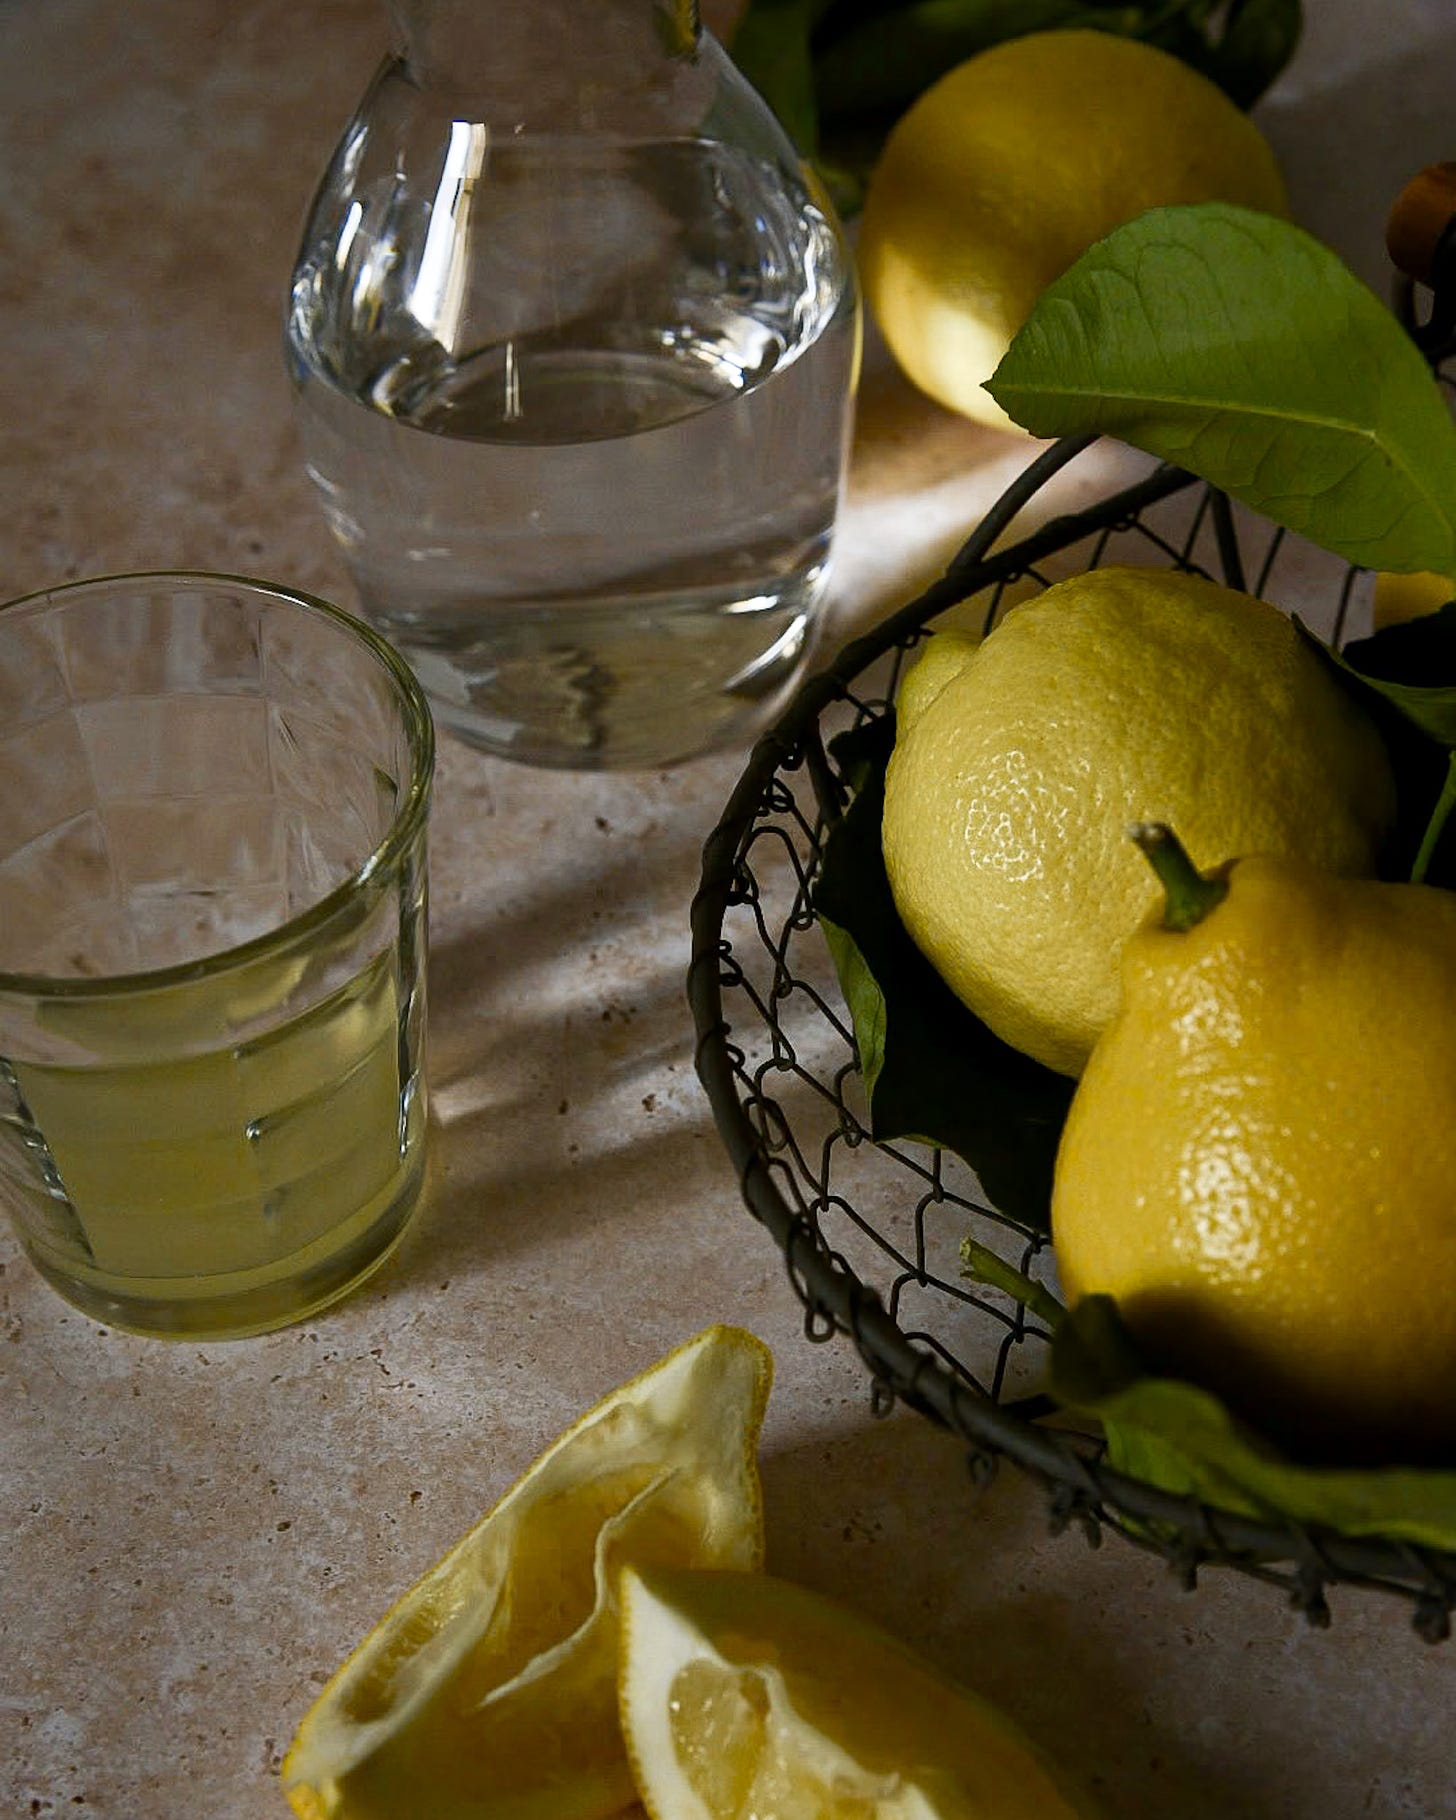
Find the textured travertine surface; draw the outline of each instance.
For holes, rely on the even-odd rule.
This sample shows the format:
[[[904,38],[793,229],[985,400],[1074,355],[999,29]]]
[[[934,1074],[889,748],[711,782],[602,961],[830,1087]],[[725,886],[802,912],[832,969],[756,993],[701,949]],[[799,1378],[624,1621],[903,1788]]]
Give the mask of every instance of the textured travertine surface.
[[[862,1371],[847,1348],[808,1346],[777,1252],[745,1215],[695,1078],[682,986],[699,849],[742,763],[731,753],[661,776],[592,779],[515,770],[443,743],[433,858],[432,1062],[437,1117],[430,1202],[405,1246],[370,1289],[311,1325],[234,1346],[162,1346],[99,1330],[43,1289],[6,1235],[1,1242],[0,1813],[259,1820],[283,1814],[275,1769],[297,1719],[341,1655],[584,1405],[711,1319],[741,1320],[773,1345],[780,1370],[764,1442],[771,1566],[849,1597],[992,1697],[1091,1775],[1126,1820],[1323,1820],[1456,1814],[1450,1736],[1456,1649],[1424,1650],[1397,1612],[1347,1594],[1320,1635],[1252,1582],[1212,1579],[1190,1597],[1128,1547],[1047,1539],[1041,1494],[1012,1471],[975,1494],[955,1447],[914,1416],[871,1419]],[[4,355],[0,596],[106,569],[187,565],[246,571],[351,598],[298,466],[280,355],[280,304],[308,194],[387,39],[376,0],[0,0],[0,349]],[[1296,178],[1296,201],[1376,273],[1383,206],[1409,171],[1453,152],[1447,127],[1456,71],[1448,0],[1382,8],[1377,44],[1356,0],[1320,0],[1302,63],[1267,118]],[[907,594],[1025,462],[1027,447],[938,413],[871,359],[841,554],[838,636]]]

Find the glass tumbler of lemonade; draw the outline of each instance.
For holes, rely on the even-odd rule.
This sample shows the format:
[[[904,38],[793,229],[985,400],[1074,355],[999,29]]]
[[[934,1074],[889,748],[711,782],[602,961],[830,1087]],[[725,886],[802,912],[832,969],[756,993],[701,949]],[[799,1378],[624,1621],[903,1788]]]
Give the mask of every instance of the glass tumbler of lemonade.
[[[207,574],[145,574],[79,582],[0,607],[0,1196],[32,1261],[60,1294],[100,1321],[149,1334],[217,1338],[260,1332],[309,1315],[361,1281],[385,1258],[415,1207],[423,1177],[426,835],[433,755],[430,712],[407,666],[371,630],[324,602],[256,582]]]

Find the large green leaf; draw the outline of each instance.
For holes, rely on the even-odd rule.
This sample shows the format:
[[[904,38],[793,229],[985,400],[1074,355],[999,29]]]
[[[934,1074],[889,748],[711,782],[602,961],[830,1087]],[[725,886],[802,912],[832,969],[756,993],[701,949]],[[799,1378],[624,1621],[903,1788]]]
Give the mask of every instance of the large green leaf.
[[[1136,1352],[1109,1297],[1085,1297],[1056,1324],[1051,1348],[1050,1383],[1053,1396],[1067,1408],[1098,1418],[1107,1437],[1109,1463],[1133,1478],[1180,1495],[1194,1495],[1219,1508],[1268,1521],[1290,1520],[1324,1526],[1349,1536],[1379,1536],[1444,1549],[1456,1549],[1456,1471],[1393,1467],[1353,1470],[1293,1465],[1235,1419],[1215,1396],[1189,1383],[1150,1374]]]
[[[1014,419],[1040,437],[1103,432],[1190,469],[1272,519],[1361,566],[1456,574],[1456,426],[1428,366],[1392,314],[1326,247],[1290,223],[1233,205],[1207,203],[1151,210],[1100,240],[1044,292],[987,387]]]
[[[850,1012],[870,1109],[871,1133],[879,1142],[910,1137],[952,1149],[969,1163],[998,1210],[1032,1228],[1046,1230],[1055,1150],[1074,1085],[1002,1042],[954,996],[909,938],[898,916],[883,863],[880,840],[885,770],[894,737],[894,716],[888,715],[860,735],[856,747],[835,746],[841,771],[854,779],[858,792],[828,840],[814,900]]]

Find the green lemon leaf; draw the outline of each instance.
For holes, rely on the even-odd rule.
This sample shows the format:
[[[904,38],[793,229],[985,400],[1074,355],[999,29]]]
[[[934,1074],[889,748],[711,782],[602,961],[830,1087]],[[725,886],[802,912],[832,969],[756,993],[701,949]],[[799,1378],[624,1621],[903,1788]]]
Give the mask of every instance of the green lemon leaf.
[[[960,1252],[963,1277],[996,1289],[1042,1320],[1050,1331],[1054,1331],[1067,1311],[1047,1287],[1010,1264],[997,1253],[968,1235],[961,1241]]]
[[[921,0],[857,21],[840,35],[830,36],[814,59],[814,80],[825,125],[867,116],[893,119],[935,81],[964,60],[1005,40],[1038,30],[1087,25],[1107,16],[1084,0]]]
[[[1055,1327],[1050,1354],[1050,1391],[1065,1408],[1097,1418],[1106,1434],[1109,1463],[1130,1476],[1176,1494],[1196,1496],[1213,1506],[1266,1521],[1289,1520],[1322,1526],[1348,1536],[1378,1536],[1441,1549],[1456,1549],[1456,1472],[1413,1468],[1345,1469],[1308,1467],[1287,1462],[1271,1445],[1235,1419],[1216,1397],[1192,1384],[1147,1373],[1109,1297],[1091,1296],[1076,1304]]]
[[[840,770],[857,792],[828,839],[814,900],[851,1017],[870,1110],[871,1135],[878,1141],[910,1138],[951,1149],[970,1165],[993,1204],[1009,1217],[1041,1232],[1047,1228],[1053,1163],[1073,1084],[1003,1043],[952,994],[906,933],[894,905],[880,846],[885,771],[895,732],[892,714],[833,745]]]
[[[829,748],[841,777],[852,798],[867,790],[881,787],[896,738],[897,723],[894,714],[887,714],[835,735],[829,742]]]
[[[1397,781],[1398,823],[1383,869],[1386,874],[1456,889],[1456,601],[1434,614],[1410,622],[1393,624],[1336,652],[1296,620],[1299,629],[1359,699],[1384,736]]]
[[[1453,599],[1431,615],[1385,627],[1368,638],[1352,641],[1341,652],[1341,661],[1367,685],[1381,694],[1419,729],[1446,746],[1456,746],[1456,603]]]
[[[818,109],[810,56],[810,35],[819,7],[816,0],[752,0],[732,37],[731,54],[740,71],[767,101],[803,158],[813,159],[818,141]]]
[[[1206,61],[1198,65],[1243,109],[1251,108],[1293,56],[1303,28],[1301,0],[1249,0],[1230,8],[1222,37],[1206,51]]]
[[[1299,0],[974,0],[748,0],[729,45],[741,70],[769,102],[803,155],[814,159],[837,204],[848,214],[856,211],[888,131],[910,105],[952,67],[1000,43],[1032,32],[1063,28],[1095,29],[1148,42],[1185,61],[1226,91],[1235,104],[1246,109],[1272,82],[1294,51],[1302,24]]]
[[[1447,772],[1410,870],[1410,882],[1450,887],[1456,880],[1456,855],[1451,852],[1453,843],[1448,839],[1448,831],[1456,832],[1456,767],[1456,750],[1448,754]]]
[[[1285,221],[1233,205],[1207,203],[1150,210],[1097,243],[1043,293],[987,387],[1011,417],[1040,437],[1101,431],[1194,471],[1273,520],[1361,566],[1456,573],[1456,426],[1429,367],[1390,311],[1325,246]]]
[[[883,994],[871,968],[851,935],[820,911],[819,922],[829,947],[854,1030],[857,1058],[866,1093],[873,1109],[875,1092],[884,1064],[887,1017]],[[878,1139],[886,1134],[880,1129],[873,1133]]]

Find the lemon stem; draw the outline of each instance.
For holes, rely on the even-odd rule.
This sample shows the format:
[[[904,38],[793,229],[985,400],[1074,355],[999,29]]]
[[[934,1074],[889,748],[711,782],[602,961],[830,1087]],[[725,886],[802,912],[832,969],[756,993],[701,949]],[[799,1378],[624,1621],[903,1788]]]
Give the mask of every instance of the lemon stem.
[[[1184,933],[1199,924],[1227,895],[1228,885],[1226,878],[1201,874],[1170,827],[1164,823],[1143,822],[1130,825],[1127,833],[1149,860],[1164,889],[1163,928]]]

